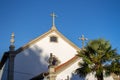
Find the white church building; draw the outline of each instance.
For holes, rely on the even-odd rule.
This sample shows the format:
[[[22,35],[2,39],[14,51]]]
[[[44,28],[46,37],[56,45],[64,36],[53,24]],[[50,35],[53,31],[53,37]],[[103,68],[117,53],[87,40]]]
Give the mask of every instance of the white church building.
[[[82,50],[64,36],[63,34],[59,32],[55,25],[54,20],[55,16],[53,13],[53,21],[51,29],[47,32],[43,34],[35,39],[31,41],[25,45],[16,50],[15,51],[14,40],[14,33],[12,33],[11,37],[11,41],[10,50],[7,52],[5,52],[1,60],[0,67],[0,80],[98,80],[91,74],[87,74],[89,75],[85,78],[81,78],[76,74],[73,72],[79,67],[78,62],[82,61],[82,58],[79,58],[77,55],[76,57],[77,51]],[[108,77],[104,79],[107,80],[115,80],[111,77]]]

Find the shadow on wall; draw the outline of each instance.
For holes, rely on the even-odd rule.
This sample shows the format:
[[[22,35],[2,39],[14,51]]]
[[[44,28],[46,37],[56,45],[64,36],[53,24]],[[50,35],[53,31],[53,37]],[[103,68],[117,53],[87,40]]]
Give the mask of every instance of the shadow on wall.
[[[28,80],[37,75],[43,72],[49,71],[48,70],[48,58],[49,56],[44,53],[43,49],[38,46],[35,45],[31,48],[27,49],[24,51],[16,55],[15,60],[14,75],[14,79],[17,80]]]
[[[71,80],[85,80],[85,78],[84,77],[80,77],[80,76],[74,73],[73,73],[70,79]]]

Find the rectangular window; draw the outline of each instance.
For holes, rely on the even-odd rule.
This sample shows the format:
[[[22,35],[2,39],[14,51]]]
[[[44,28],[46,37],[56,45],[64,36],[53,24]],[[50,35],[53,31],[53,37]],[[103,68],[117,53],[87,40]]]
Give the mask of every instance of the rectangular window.
[[[53,36],[50,37],[50,42],[57,42],[57,37]]]

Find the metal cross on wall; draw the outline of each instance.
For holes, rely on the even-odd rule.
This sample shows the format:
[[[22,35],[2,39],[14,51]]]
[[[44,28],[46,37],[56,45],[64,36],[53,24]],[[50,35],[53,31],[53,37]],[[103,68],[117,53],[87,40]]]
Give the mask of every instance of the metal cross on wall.
[[[82,35],[81,38],[78,39],[82,41],[82,48],[84,48],[84,44],[86,40],[89,40],[83,36],[85,35]]]

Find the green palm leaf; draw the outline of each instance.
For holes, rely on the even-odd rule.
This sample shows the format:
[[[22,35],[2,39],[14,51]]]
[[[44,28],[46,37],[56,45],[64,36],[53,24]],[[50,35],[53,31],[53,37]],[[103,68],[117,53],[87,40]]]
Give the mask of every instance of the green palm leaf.
[[[98,40],[93,40],[89,41],[86,47],[80,51],[78,51],[78,55],[81,59],[82,57],[83,62],[78,64],[81,66],[76,70],[76,73],[83,77],[84,77],[88,74],[92,72],[93,72],[97,73],[94,75],[96,76],[98,80],[103,80],[103,77],[104,71],[107,76],[111,74],[109,73],[114,73],[118,75],[119,74],[120,76],[120,57],[117,53],[117,50],[116,49],[112,49],[112,45],[111,47],[110,42],[103,39],[96,39]]]

